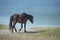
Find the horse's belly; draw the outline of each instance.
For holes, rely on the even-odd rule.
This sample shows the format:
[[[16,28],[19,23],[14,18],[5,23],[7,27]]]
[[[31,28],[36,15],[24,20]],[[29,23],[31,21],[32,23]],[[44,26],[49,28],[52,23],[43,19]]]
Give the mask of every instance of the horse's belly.
[[[19,24],[20,23],[23,23],[25,21],[21,19],[18,19]]]

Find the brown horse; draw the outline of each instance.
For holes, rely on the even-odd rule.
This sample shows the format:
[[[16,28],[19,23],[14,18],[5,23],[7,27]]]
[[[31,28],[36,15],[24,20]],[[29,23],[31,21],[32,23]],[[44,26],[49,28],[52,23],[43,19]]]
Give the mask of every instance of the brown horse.
[[[24,31],[27,32],[26,29],[26,23],[28,19],[32,24],[33,22],[33,16],[25,13],[21,13],[23,14],[15,14],[10,17],[9,29],[12,30],[12,34],[13,33],[13,29],[15,29],[16,33],[17,31],[15,27],[16,23],[21,23],[21,29],[19,29],[20,32],[23,27],[23,23],[24,25]]]

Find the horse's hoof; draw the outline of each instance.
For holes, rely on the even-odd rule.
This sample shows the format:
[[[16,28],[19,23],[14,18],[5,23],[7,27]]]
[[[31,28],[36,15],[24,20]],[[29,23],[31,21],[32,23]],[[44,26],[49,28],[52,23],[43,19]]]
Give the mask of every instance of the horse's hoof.
[[[18,30],[21,31],[21,29]]]
[[[13,31],[10,33],[15,33]]]
[[[17,32],[17,30],[14,31]]]
[[[11,31],[11,29],[8,30]]]
[[[17,32],[16,30],[15,32]]]
[[[23,31],[26,33],[27,33],[27,31]]]

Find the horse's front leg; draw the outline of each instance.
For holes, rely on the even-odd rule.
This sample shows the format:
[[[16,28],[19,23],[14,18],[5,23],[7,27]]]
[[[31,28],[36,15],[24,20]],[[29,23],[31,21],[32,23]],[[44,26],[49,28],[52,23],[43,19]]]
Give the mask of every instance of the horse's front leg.
[[[26,30],[26,23],[24,23],[24,32],[28,32]]]
[[[21,28],[19,30],[20,32],[23,27],[23,24],[21,22]]]

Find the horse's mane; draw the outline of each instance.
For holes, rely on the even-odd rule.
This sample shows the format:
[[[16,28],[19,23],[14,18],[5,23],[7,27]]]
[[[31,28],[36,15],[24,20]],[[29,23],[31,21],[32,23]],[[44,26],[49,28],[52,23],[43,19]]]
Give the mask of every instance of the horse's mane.
[[[24,13],[21,14],[27,16],[28,14],[24,12]]]
[[[28,14],[24,12],[24,13],[21,14],[26,16],[25,17],[29,18],[28,19],[34,16]]]

